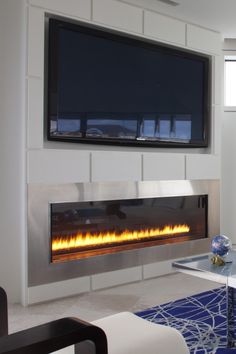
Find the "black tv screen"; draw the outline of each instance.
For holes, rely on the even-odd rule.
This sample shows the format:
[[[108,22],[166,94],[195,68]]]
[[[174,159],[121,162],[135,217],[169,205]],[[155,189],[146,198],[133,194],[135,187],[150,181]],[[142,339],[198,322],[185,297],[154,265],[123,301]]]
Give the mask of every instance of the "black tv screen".
[[[48,139],[53,140],[90,143],[178,147],[204,147],[208,145],[209,85],[209,61],[207,57],[194,54],[139,39],[130,38],[125,36],[58,20],[50,19],[49,24],[48,98]]]

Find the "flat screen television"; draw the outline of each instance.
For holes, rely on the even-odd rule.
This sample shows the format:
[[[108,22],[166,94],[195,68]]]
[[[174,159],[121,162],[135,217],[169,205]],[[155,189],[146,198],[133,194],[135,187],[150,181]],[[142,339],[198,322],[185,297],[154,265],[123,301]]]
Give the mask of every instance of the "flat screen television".
[[[54,19],[49,19],[48,90],[48,139],[60,141],[124,145],[182,147],[206,147],[208,143],[209,94],[209,58],[174,48],[168,47],[152,42],[126,36],[112,32],[83,26]]]

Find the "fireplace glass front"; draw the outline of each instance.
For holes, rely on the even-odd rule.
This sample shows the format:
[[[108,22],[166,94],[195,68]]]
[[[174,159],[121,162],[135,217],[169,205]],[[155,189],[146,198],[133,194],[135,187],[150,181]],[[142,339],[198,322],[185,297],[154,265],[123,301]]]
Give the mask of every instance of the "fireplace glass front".
[[[50,224],[51,242],[51,262],[62,262],[94,256],[138,248],[190,240],[194,240],[207,237],[207,209],[208,199],[207,195],[196,195],[192,196],[164,197],[153,198],[98,201],[54,203],[50,204],[50,214],[51,220]]]

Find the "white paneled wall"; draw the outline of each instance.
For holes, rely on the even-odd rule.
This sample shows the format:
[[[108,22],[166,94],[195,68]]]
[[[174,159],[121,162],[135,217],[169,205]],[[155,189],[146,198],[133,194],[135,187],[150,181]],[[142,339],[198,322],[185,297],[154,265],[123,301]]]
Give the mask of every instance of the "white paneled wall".
[[[192,151],[193,156],[197,154],[200,167],[202,158],[204,167],[207,151],[209,162],[213,159],[213,165],[219,153],[220,138],[220,99],[221,95],[220,88],[220,66],[219,51],[221,38],[218,33],[185,23],[154,12],[143,10],[139,7],[126,4],[116,0],[68,1],[66,7],[64,1],[41,0],[31,0],[28,12],[29,22],[28,39],[29,43],[28,50],[28,123],[27,128],[29,157],[28,176],[28,183],[34,183],[46,180],[41,172],[36,179],[34,165],[34,153],[36,162],[39,156],[50,156],[50,160],[57,159],[61,150],[61,161],[63,161],[63,143],[52,149],[44,149],[43,124],[43,110],[44,52],[44,16],[49,10],[55,14],[68,16],[69,15],[79,20],[86,19],[86,22],[100,24],[106,27],[114,27],[130,33],[140,33],[140,36],[154,39],[186,48],[196,49],[201,53],[212,54],[212,104],[211,146],[205,151]],[[191,167],[186,166],[191,157],[185,159],[185,155],[189,155],[188,151],[183,151],[179,154],[174,154],[169,150],[159,153],[157,149],[153,149],[153,153],[143,151],[135,153],[127,147],[127,152],[111,151],[111,147],[103,147],[104,151],[91,151],[91,163],[89,172],[90,180],[95,181],[170,179],[181,179],[186,178],[186,171],[190,171]],[[198,178],[218,178],[219,172],[214,175],[215,169],[210,175],[203,167],[197,173]],[[67,160],[67,167],[74,171],[79,164],[79,160],[74,162],[72,158]],[[75,156],[73,150],[79,148],[79,144],[71,144],[71,156]],[[64,181],[67,174],[63,173],[60,178]],[[37,149],[42,149],[44,153],[38,153]],[[82,167],[85,160],[81,159]],[[74,179],[68,176],[68,181]],[[75,172],[70,173],[75,176]],[[90,152],[88,149],[88,157]],[[160,168],[156,168],[159,164]]]
[[[142,23],[143,13],[142,9],[123,3],[121,3],[115,0],[93,0],[93,8],[92,17],[93,21],[103,24],[107,26],[115,27],[130,32],[142,33]]]
[[[141,181],[141,155],[137,153],[115,152],[105,152],[102,151],[98,152],[92,152],[92,169],[91,178],[93,182],[106,181],[135,181],[133,180]]]
[[[223,83],[222,71],[223,64],[222,61],[223,60],[221,55],[216,55],[212,57],[212,73],[213,71],[212,80],[212,103],[216,105],[221,105],[222,98],[223,94],[223,87],[222,83]]]
[[[34,77],[39,77],[43,80],[44,66],[44,11],[40,9],[32,7],[29,7],[28,16],[28,75]]]
[[[60,13],[71,16],[76,16],[85,19],[90,19],[91,13],[91,0],[37,0],[29,0],[30,4],[34,5],[38,7],[38,6],[46,10],[50,10],[50,12]]]
[[[207,30],[193,25],[187,24],[187,39],[186,37],[187,42],[186,42],[188,47],[191,48],[209,53],[216,54],[220,55],[221,47],[221,43],[220,39],[219,34],[213,31]]]
[[[184,22],[173,19],[150,11],[145,11],[144,16],[144,34],[148,36],[153,37],[157,40],[170,42],[176,44],[180,45],[185,46],[185,38],[186,26]]]
[[[30,0],[27,6],[28,20],[28,51],[26,77],[28,90],[26,127],[27,131],[27,183],[62,183],[96,181],[124,181],[190,179],[213,179],[220,178],[220,159],[219,155],[220,147],[220,118],[221,113],[220,52],[221,38],[220,34],[155,12],[145,10],[140,7],[131,5],[115,0]],[[211,143],[208,149],[179,149],[159,149],[131,148],[117,147],[113,148],[108,146],[90,149],[86,145],[72,144],[68,149],[68,144],[47,142],[45,147],[44,126],[44,37],[44,18],[47,13],[60,16],[70,17],[81,22],[92,24],[106,28],[118,29],[122,32],[176,46],[210,56],[212,63],[212,107]],[[122,270],[108,274],[95,275],[90,278],[90,289],[96,289],[102,286],[109,286],[156,275],[170,271],[170,262],[157,269],[154,265],[133,268],[129,270]],[[45,288],[29,289],[29,301],[40,301],[37,294],[43,294],[46,290],[46,299],[50,298],[53,285]],[[72,279],[69,288],[73,295],[76,291],[76,283]],[[82,288],[87,290],[88,284],[86,278]]]
[[[217,155],[202,154],[173,154],[169,155],[154,153],[149,154],[147,153],[141,154],[137,153],[113,152],[99,151],[95,152],[72,150],[37,149],[28,151],[28,183],[66,183],[87,182],[120,181],[163,180],[220,179],[220,157]]]
[[[221,147],[221,139],[222,125],[222,121],[223,109],[221,105],[214,105],[212,108],[212,113],[211,132],[211,145],[215,155],[213,158],[216,156],[220,157]]]
[[[47,184],[56,183],[66,183],[85,182],[89,182],[90,178],[90,160],[89,153],[85,151],[69,150],[61,150],[43,149],[41,150],[33,150],[28,152],[28,178],[31,183],[43,183]]]
[[[181,180],[185,179],[185,154],[152,154],[143,153],[143,180]]]
[[[91,290],[91,282],[90,277],[86,276],[75,279],[71,279],[58,282],[55,282],[51,284],[46,284],[32,287],[28,289],[28,304],[32,304],[44,301],[47,301],[64,297],[78,294],[88,292]]]
[[[235,187],[236,175],[236,165],[234,161],[236,154],[236,141],[235,137],[236,127],[236,112],[224,112],[223,118],[222,129],[222,187],[221,210],[221,219],[222,230],[225,234],[231,238],[233,244],[236,244],[236,191]]]
[[[204,156],[194,155],[187,155],[186,158],[186,179],[191,180],[198,179],[202,179],[203,175],[205,179],[220,179],[220,160],[219,156],[203,155]]]
[[[222,119],[221,132],[221,141],[222,139],[221,148],[221,181],[222,179],[221,188],[221,232],[229,237],[234,245],[236,244],[236,182],[236,166],[235,162],[236,144],[235,134],[236,130],[236,111],[234,107],[229,108],[227,107],[223,113],[221,112]],[[224,51],[222,57],[221,69],[223,74],[224,55],[235,55],[236,45],[236,38],[231,38],[229,39],[225,39],[223,45]],[[224,85],[222,85],[222,96],[223,98]]]
[[[27,144],[29,148],[37,148],[39,149],[43,147],[44,135],[44,119],[42,119],[43,115],[43,82],[42,78],[34,78],[30,77],[28,80],[28,118],[27,123],[28,127],[27,134]]]
[[[139,266],[135,267],[109,272],[98,274],[91,276],[92,284],[92,290],[97,290],[99,289],[111,287],[117,285],[133,282],[142,280],[142,266]]]
[[[143,266],[143,278],[146,279],[152,278],[160,276],[164,274],[168,274],[173,273],[172,262],[168,261],[160,261],[162,262],[151,263]]]

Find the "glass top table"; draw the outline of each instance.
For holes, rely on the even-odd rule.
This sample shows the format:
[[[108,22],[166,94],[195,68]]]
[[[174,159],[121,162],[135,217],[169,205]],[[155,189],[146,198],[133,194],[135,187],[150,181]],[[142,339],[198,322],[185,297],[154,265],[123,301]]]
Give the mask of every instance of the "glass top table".
[[[225,265],[221,266],[213,265],[211,262],[212,253],[208,254],[190,257],[174,261],[172,264],[173,268],[181,272],[212,281],[222,284],[226,285],[227,307],[227,341],[229,347],[235,346],[236,340],[234,333],[233,327],[234,323],[233,312],[233,308],[235,305],[235,293],[234,289],[236,289],[236,250],[232,250],[225,258]]]
[[[182,259],[176,261],[172,263],[172,266],[182,272],[190,274],[194,276],[198,276],[198,277],[210,280],[220,283],[225,284],[234,288],[236,288],[236,250],[231,250],[225,259],[226,264],[222,266],[217,266],[212,264],[211,261],[212,254],[201,255]]]

